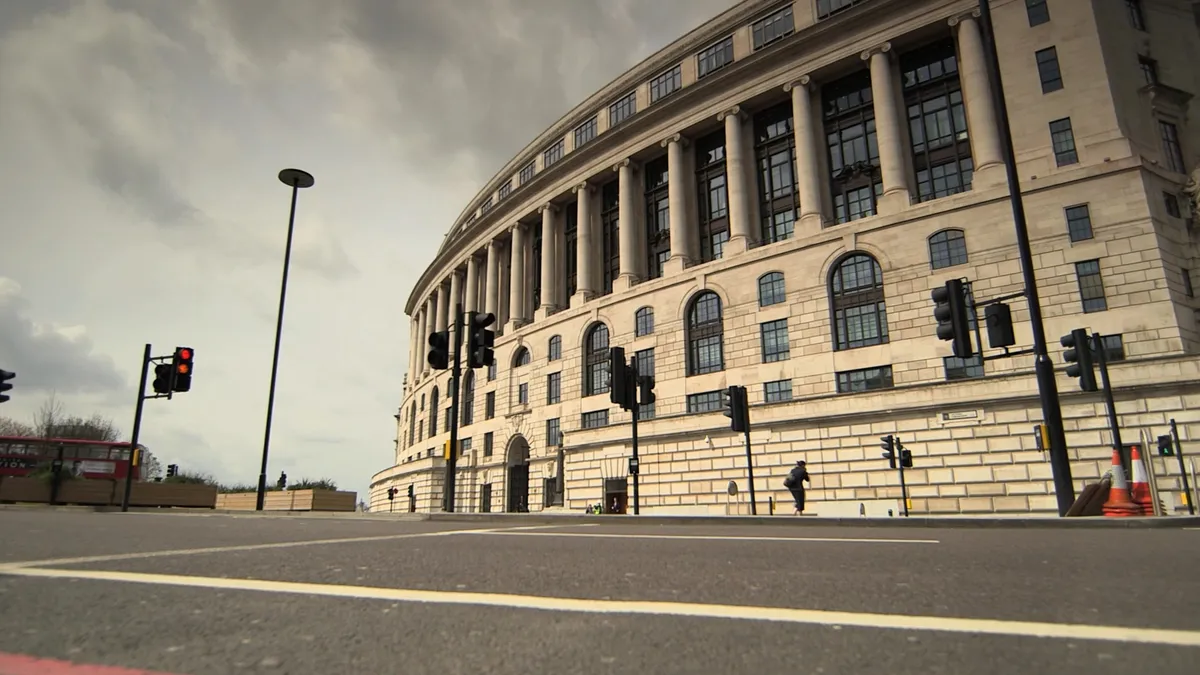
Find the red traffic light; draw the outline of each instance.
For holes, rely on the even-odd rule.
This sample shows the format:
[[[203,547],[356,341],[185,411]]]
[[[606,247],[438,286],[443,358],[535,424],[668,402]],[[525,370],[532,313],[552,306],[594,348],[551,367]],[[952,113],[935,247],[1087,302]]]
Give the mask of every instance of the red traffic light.
[[[178,351],[179,358],[183,360],[191,360],[193,355],[192,349],[188,348],[180,348]]]

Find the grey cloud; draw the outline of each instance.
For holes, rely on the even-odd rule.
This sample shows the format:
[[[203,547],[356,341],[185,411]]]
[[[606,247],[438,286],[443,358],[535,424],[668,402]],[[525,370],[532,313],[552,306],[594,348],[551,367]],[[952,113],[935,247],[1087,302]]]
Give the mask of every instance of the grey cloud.
[[[281,63],[290,56],[311,51],[313,46],[349,38],[371,56],[381,71],[376,90],[366,91],[355,81],[361,112],[402,139],[419,156],[440,158],[432,168],[459,152],[473,157],[489,175],[566,111],[651,52],[734,3],[730,0],[569,0],[462,0],[433,2],[428,0],[368,0],[358,3],[329,3],[323,0],[259,2],[216,0],[210,6],[232,37],[232,42],[262,63]]]
[[[27,315],[27,303],[19,294],[19,285],[0,277],[0,367],[17,372],[14,390],[46,392],[107,394],[124,391],[127,387],[124,377],[118,372],[112,359],[106,355],[94,354],[92,342],[86,336],[72,337],[40,327]]]

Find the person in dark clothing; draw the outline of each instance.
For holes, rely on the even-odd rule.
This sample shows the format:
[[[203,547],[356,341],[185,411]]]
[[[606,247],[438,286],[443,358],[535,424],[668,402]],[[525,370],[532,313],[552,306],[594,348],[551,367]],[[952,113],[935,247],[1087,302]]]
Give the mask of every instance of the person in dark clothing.
[[[784,483],[791,493],[795,501],[796,514],[803,514],[805,503],[805,488],[803,484],[806,480],[811,486],[811,479],[806,468],[806,461],[800,460],[794,468],[790,472]]]

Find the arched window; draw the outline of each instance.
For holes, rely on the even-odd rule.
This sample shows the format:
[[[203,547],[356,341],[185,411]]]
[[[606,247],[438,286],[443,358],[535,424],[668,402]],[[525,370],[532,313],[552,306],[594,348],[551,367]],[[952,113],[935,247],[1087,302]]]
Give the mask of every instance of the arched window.
[[[635,314],[635,337],[639,337],[652,334],[654,331],[654,310],[650,307],[644,307],[637,310]]]
[[[461,401],[460,399],[461,415],[461,426],[467,426],[473,423],[473,419],[475,395],[475,375],[473,370],[468,370],[464,378]]]
[[[527,365],[531,362],[531,356],[529,350],[524,347],[519,347],[514,354],[512,362],[512,367],[515,368]]]
[[[939,269],[968,263],[968,256],[964,232],[959,229],[947,229],[933,234],[928,241],[931,264],[932,269]]]
[[[845,257],[834,267],[830,280],[830,301],[833,314],[835,350],[844,350],[886,343],[888,339],[888,329],[881,268],[877,261],[868,254],[854,253]]]
[[[688,375],[699,375],[723,370],[723,321],[721,300],[713,291],[704,291],[694,298],[687,313],[687,362]]]
[[[548,344],[548,361],[555,361],[562,358],[562,338],[558,335],[550,337]]]
[[[417,415],[417,404],[415,401],[410,404],[409,419],[408,447],[414,445],[415,439],[416,428],[418,424]]]
[[[602,323],[596,323],[586,333],[584,343],[584,396],[603,394],[609,391],[609,331],[606,325]]]
[[[785,281],[784,276],[781,272],[775,271],[763,275],[759,278],[758,285],[759,307],[765,307],[785,302],[786,296]]]
[[[429,421],[429,436],[431,438],[437,434],[438,420],[438,413],[439,393],[436,385],[430,394]]]

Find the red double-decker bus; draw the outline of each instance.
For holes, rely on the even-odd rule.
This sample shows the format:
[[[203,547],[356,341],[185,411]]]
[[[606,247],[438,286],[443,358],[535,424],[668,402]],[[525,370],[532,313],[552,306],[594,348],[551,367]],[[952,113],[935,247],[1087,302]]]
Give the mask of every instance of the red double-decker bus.
[[[51,464],[56,460],[62,460],[62,470],[72,472],[81,477],[91,479],[124,479],[129,471],[131,443],[125,442],[107,442],[87,440],[0,436],[0,476],[25,476],[35,471],[40,467]],[[134,467],[134,480],[139,478],[138,467]]]

